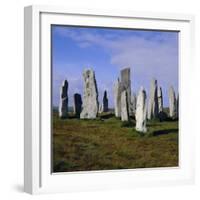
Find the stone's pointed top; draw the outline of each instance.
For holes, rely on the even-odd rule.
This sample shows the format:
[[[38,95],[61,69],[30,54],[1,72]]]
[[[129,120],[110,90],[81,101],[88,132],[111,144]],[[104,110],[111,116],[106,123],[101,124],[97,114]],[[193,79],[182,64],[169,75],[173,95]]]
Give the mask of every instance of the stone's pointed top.
[[[145,90],[143,86],[141,86],[140,89],[140,91],[144,91]]]
[[[174,87],[172,85],[169,87],[169,91],[170,90],[174,91]]]
[[[157,86],[157,79],[156,78],[152,78],[151,80],[151,84],[156,84]]]
[[[94,73],[94,70],[91,68],[85,68],[83,71],[83,73],[91,72]]]
[[[171,87],[170,85],[169,90],[169,95],[173,93],[175,96],[175,91],[172,85]]]
[[[130,67],[124,67],[120,70],[123,71],[130,71]]]
[[[91,77],[95,77],[95,73],[93,69],[87,68],[88,69],[84,69],[83,73],[83,77],[84,76],[88,78]]]
[[[77,97],[78,96],[82,96],[78,93],[76,93],[73,95]]]
[[[87,68],[84,68],[83,72],[84,70],[84,72],[87,71],[93,71],[93,69],[89,67],[85,67]]]
[[[60,90],[60,94],[61,98],[63,98],[67,97],[68,89],[68,81],[66,80],[65,79],[62,83]]]
[[[130,68],[124,68],[120,70],[121,74],[121,78],[122,82],[124,80],[130,80]]]
[[[67,86],[68,85],[68,81],[66,80],[65,79],[62,83],[62,86]]]
[[[170,85],[169,90],[169,96],[173,94],[175,97],[176,99],[175,92],[175,91],[172,85],[171,87]]]

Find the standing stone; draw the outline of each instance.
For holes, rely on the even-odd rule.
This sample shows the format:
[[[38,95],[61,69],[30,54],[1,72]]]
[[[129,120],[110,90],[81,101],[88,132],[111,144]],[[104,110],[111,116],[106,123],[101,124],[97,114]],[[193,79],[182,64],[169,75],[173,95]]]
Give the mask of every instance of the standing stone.
[[[104,92],[103,101],[102,107],[104,108],[102,108],[103,112],[108,112],[108,103],[107,92],[106,89]]]
[[[60,92],[60,97],[59,112],[59,117],[62,118],[66,118],[68,115],[68,81],[66,80],[64,80],[61,87]]]
[[[115,116],[117,117],[121,117],[121,93],[122,89],[120,79],[119,81],[119,77],[117,81],[114,85],[114,100]]]
[[[162,89],[160,86],[158,89],[158,112],[161,113],[163,112],[163,102]]]
[[[95,74],[93,70],[89,69],[85,70],[84,69],[83,76],[84,82],[83,99],[83,109],[80,115],[80,118],[83,119],[95,119],[97,116],[99,104],[98,101],[98,94],[97,85],[95,77]]]
[[[103,104],[100,104],[99,107],[99,113],[102,113],[103,111]]]
[[[130,116],[135,116],[136,110],[136,104],[137,98],[135,93],[134,92],[131,96],[131,110],[130,108],[131,111]]]
[[[176,112],[177,112],[176,116],[177,114],[177,118],[179,118],[179,93],[177,96],[177,104],[176,102],[177,107]]]
[[[147,107],[146,98],[146,93],[143,87],[141,87],[137,98],[136,113],[136,131],[141,132],[145,132],[147,131],[146,124]]]
[[[76,93],[74,95],[74,110],[75,116],[79,118],[80,116],[81,111],[82,107],[82,99],[80,94]]]
[[[129,111],[128,102],[128,98],[127,91],[123,91],[121,94],[121,120],[124,121],[129,121]]]
[[[176,117],[176,98],[174,90],[172,86],[169,88],[169,116],[173,119],[177,118]]]
[[[129,109],[129,113],[131,113],[131,87],[130,72],[130,68],[125,68],[121,70],[121,87],[122,91],[126,91],[127,93],[128,103]]]
[[[149,103],[148,106],[148,119],[151,120],[151,119],[159,117],[158,116],[158,104],[157,89],[157,80],[153,79],[152,78],[150,89]]]

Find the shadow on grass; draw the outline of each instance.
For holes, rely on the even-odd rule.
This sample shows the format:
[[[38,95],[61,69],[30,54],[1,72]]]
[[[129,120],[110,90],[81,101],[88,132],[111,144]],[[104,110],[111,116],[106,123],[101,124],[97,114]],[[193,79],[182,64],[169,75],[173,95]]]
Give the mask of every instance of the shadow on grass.
[[[135,122],[133,121],[125,121],[121,122],[121,127],[135,127]]]
[[[165,129],[167,130],[163,130],[153,131],[152,134],[154,136],[162,135],[167,134],[174,132],[178,132],[178,129]]]
[[[168,117],[168,118],[164,120],[168,122],[174,122],[179,120],[177,118],[173,119]]]
[[[114,114],[112,113],[108,113],[110,114],[104,114],[100,116],[100,119],[108,119],[114,117]]]

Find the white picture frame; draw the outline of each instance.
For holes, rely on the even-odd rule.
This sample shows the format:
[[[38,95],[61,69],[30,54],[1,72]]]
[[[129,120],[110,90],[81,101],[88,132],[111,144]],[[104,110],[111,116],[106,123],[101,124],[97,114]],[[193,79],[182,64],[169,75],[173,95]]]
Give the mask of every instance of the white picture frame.
[[[192,110],[187,106],[187,102],[191,102],[192,95],[190,89],[192,83],[188,82],[194,75],[194,66],[193,62],[194,46],[194,17],[190,15],[159,13],[105,10],[74,9],[52,6],[30,6],[25,8],[25,41],[24,50],[25,58],[24,62],[25,70],[25,112],[24,145],[24,186],[25,192],[33,194],[78,191],[87,191],[99,189],[108,189],[131,188],[145,186],[167,185],[193,183],[194,181],[194,133],[187,122],[192,120]],[[144,29],[173,30],[180,31],[179,79],[180,111],[180,124],[179,159],[179,167],[148,169],[118,170],[64,173],[55,174],[51,172],[51,99],[50,93],[51,89],[50,44],[50,24],[82,25],[112,27],[120,27]]]

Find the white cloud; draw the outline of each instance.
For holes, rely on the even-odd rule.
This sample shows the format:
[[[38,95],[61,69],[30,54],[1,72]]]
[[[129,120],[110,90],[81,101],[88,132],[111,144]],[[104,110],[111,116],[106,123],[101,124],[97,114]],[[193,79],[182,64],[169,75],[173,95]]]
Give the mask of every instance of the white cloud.
[[[130,67],[133,75],[132,80],[133,88],[139,89],[142,84],[148,91],[149,83],[150,79],[154,77],[154,78],[158,79],[159,84],[164,87],[164,95],[167,96],[167,89],[170,85],[174,85],[176,91],[178,90],[177,85],[178,87],[178,69],[177,67],[178,63],[178,59],[177,44],[174,43],[177,41],[172,33],[166,33],[154,34],[149,37],[144,36],[146,35],[132,35],[126,36],[118,34],[108,34],[102,35],[97,32],[83,31],[76,31],[64,29],[58,29],[59,33],[66,37],[69,37],[75,41],[82,48],[87,48],[94,45],[98,47],[98,46],[104,49],[109,52],[110,58],[110,63],[117,67],[119,70],[125,66]],[[110,87],[110,83],[104,83],[108,85],[99,84],[99,90],[101,93],[106,89],[112,93],[112,88]],[[78,83],[79,79],[75,80],[71,80],[70,83],[74,87],[76,91],[80,91],[81,85]]]

